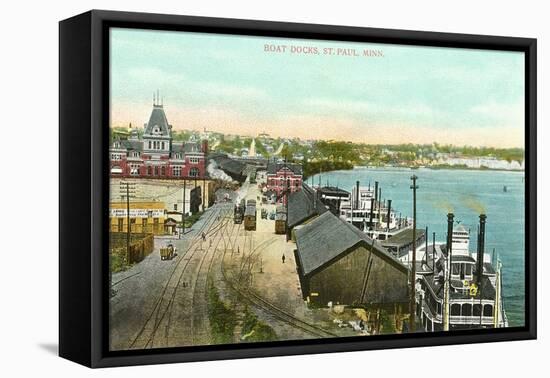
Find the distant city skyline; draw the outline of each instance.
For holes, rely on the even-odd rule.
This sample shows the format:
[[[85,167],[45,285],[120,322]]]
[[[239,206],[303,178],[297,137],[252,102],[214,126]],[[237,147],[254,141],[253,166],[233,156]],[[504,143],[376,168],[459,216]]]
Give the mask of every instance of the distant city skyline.
[[[148,119],[152,105],[154,92],[160,91],[167,117],[175,129],[201,130],[205,128],[223,133],[254,136],[262,132],[278,137],[343,140],[371,144],[429,143],[497,147],[524,147],[524,53],[514,52],[322,41],[123,29],[111,29],[111,126],[143,125]],[[308,54],[290,53],[290,46],[309,47]],[[266,46],[288,46],[285,52],[266,52]],[[342,51],[342,55],[323,55],[323,51],[330,48]],[[353,51],[360,56],[348,56],[345,51]],[[361,55],[364,50],[377,53]]]

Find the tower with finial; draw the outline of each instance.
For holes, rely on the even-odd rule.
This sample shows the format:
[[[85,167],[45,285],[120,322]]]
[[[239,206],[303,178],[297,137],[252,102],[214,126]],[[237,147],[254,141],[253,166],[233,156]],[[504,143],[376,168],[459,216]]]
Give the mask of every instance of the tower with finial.
[[[149,153],[153,153],[156,155],[164,155],[169,156],[171,148],[172,137],[171,136],[171,125],[169,124],[165,114],[159,90],[157,89],[153,94],[153,109],[148,123],[145,124],[143,138],[143,151]]]

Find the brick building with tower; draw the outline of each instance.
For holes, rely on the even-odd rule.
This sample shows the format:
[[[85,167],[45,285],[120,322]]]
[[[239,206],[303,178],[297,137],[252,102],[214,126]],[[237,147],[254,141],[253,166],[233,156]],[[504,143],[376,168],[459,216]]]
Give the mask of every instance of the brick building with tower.
[[[110,171],[111,177],[160,178],[207,178],[207,164],[208,142],[205,140],[200,143],[187,141],[183,142],[172,141],[172,126],[168,122],[163,105],[156,97],[153,102],[153,108],[149,120],[144,126],[142,137],[136,128],[129,127],[128,136],[115,135],[110,149]]]

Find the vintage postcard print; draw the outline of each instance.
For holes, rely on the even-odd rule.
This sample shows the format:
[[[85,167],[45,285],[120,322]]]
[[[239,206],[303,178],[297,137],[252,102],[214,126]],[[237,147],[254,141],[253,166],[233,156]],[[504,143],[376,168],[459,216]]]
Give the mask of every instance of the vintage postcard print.
[[[114,351],[344,337],[522,327],[525,321],[525,147],[525,58],[523,52],[363,43],[116,28],[110,28],[110,138],[109,265],[109,350]]]

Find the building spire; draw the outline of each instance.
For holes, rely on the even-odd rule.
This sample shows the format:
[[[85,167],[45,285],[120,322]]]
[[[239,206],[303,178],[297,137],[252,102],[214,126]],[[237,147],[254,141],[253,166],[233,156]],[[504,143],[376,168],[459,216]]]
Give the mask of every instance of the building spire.
[[[159,89],[157,89],[157,99],[156,97],[157,104],[156,104],[158,107],[160,99],[159,93]]]

